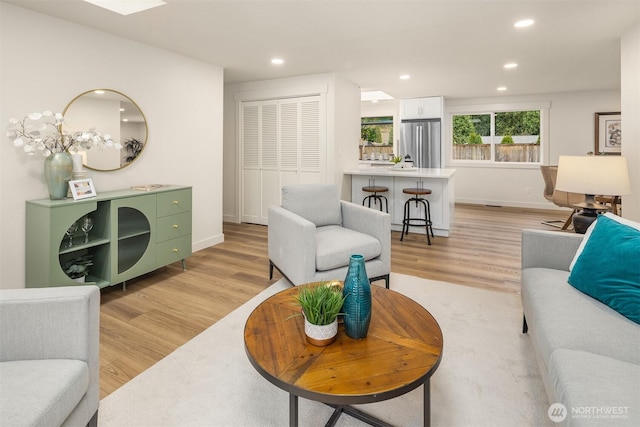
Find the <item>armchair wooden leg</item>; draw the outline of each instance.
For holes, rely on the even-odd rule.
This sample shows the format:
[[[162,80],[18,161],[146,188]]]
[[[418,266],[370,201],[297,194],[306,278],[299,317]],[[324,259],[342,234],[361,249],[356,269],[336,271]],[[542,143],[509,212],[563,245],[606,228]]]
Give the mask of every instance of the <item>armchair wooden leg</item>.
[[[523,313],[523,318],[522,333],[525,334],[528,332],[528,327],[527,323],[526,318]]]
[[[270,260],[269,262],[269,280],[272,280],[273,276],[273,272],[274,266],[272,262]]]

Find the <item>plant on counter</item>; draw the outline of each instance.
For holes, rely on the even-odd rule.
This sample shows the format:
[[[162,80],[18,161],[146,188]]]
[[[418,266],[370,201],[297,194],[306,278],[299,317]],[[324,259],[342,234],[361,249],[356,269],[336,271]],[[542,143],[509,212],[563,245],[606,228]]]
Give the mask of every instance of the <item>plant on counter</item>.
[[[395,155],[389,160],[395,164],[401,163],[402,159],[400,156],[395,156]]]

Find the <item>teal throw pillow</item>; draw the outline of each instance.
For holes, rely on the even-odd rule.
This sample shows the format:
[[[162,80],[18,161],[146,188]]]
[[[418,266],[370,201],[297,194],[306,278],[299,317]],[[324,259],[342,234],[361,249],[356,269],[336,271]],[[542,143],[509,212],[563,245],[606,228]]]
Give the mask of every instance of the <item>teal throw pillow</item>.
[[[604,215],[598,217],[591,234],[576,262],[572,269],[568,280],[571,285],[582,292],[606,304],[621,314],[640,325],[640,231],[634,228],[611,219]]]

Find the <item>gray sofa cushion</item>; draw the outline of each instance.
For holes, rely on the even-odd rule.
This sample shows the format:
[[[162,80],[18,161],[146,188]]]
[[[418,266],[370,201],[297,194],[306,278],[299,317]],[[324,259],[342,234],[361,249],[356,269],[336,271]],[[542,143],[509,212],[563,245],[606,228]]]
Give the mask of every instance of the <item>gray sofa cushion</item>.
[[[553,351],[549,363],[549,375],[558,401],[566,406],[568,414],[563,426],[640,426],[640,366],[608,357],[581,351],[562,349]]]
[[[60,359],[12,361],[0,363],[0,418],[2,425],[13,426],[57,426],[62,424],[78,404],[87,391],[89,383],[89,371],[87,363],[78,360]]]
[[[554,350],[561,348],[591,352],[640,365],[640,328],[633,322],[612,309],[569,285],[567,281],[569,272],[542,268],[527,268],[522,271],[522,296],[525,313],[530,329],[530,334],[535,335],[545,366],[549,370],[549,359]]]
[[[313,223],[318,227],[329,225],[342,225],[342,217],[338,187],[334,185],[313,184],[311,185],[298,185],[284,186],[282,189],[282,207],[304,218]]]
[[[359,254],[363,256],[366,261],[380,256],[381,252],[381,246],[380,241],[369,235],[334,225],[319,227],[316,231],[316,270],[321,271],[329,270],[348,265],[350,256],[354,254]]]

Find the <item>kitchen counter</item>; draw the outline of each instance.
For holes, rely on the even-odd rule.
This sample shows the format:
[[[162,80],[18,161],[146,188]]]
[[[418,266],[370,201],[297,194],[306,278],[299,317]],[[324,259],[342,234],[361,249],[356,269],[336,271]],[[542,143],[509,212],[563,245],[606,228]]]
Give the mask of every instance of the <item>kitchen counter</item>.
[[[392,226],[392,230],[401,231],[405,201],[412,196],[402,193],[403,188],[420,186],[432,190],[431,194],[425,197],[429,201],[434,234],[438,236],[448,237],[451,229],[451,224],[454,211],[454,177],[456,170],[447,168],[436,169],[430,168],[408,168],[378,167],[363,167],[345,172],[345,174],[351,176],[352,202],[362,204],[363,198],[370,194],[362,191],[362,187],[372,185],[389,187],[389,192],[380,194],[387,197]],[[410,227],[410,233],[425,233],[425,227]],[[415,204],[411,203],[411,216],[418,216]]]
[[[363,167],[345,172],[346,174],[353,175],[387,176],[410,177],[437,178],[447,179],[452,178],[456,171],[455,169],[445,168],[398,168],[391,166],[376,166],[374,167]]]

